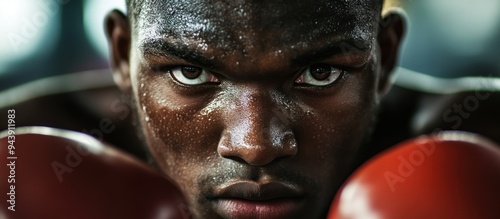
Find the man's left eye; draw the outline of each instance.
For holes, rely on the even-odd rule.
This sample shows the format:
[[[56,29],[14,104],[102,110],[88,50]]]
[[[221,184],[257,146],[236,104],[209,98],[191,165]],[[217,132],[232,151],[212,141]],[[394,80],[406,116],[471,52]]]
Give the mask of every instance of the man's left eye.
[[[219,82],[219,79],[215,76],[202,68],[190,66],[181,66],[170,69],[170,72],[174,79],[178,81],[180,83],[186,85],[198,85],[208,83],[215,83]]]
[[[317,65],[312,65],[307,68],[302,73],[295,81],[296,84],[302,84],[316,86],[325,86],[329,85],[333,83],[342,75],[343,71],[330,65],[326,64],[315,64]]]

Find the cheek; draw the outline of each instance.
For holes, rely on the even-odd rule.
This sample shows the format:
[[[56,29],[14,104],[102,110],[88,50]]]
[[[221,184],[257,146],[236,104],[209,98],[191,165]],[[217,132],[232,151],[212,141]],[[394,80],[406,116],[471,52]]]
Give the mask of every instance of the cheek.
[[[165,174],[174,179],[188,197],[196,194],[195,187],[196,177],[200,175],[201,167],[209,165],[211,161],[209,158],[214,157],[218,140],[218,135],[216,134],[217,126],[214,122],[213,115],[201,115],[199,112],[199,100],[194,100],[186,101],[185,98],[181,98],[172,90],[171,85],[163,76],[153,75],[146,73],[139,73],[138,85],[136,94],[139,117],[143,132],[149,149],[156,162]]]
[[[324,180],[339,186],[341,182],[340,180],[354,168],[356,156],[371,127],[375,104],[375,74],[370,72],[359,73],[348,76],[344,81],[344,83],[337,93],[309,102],[309,107],[311,110],[304,114],[296,126],[297,137],[299,140],[299,152],[303,159],[308,159],[309,168],[315,175],[322,176]],[[317,168],[319,166],[325,168]]]

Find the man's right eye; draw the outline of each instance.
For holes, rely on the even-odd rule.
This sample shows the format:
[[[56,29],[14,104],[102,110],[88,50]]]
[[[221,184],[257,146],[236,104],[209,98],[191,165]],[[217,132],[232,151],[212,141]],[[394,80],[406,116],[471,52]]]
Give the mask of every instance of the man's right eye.
[[[199,85],[207,83],[219,83],[220,81],[216,76],[202,68],[190,66],[181,66],[170,69],[169,71],[173,78],[180,83],[186,85]]]

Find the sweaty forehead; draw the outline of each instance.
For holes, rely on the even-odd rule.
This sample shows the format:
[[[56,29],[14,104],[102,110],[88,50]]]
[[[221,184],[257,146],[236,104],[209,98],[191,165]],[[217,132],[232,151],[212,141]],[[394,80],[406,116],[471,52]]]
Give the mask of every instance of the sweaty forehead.
[[[243,50],[250,48],[259,49],[274,47],[275,49],[309,47],[311,43],[330,43],[336,41],[347,41],[360,47],[369,47],[375,34],[380,13],[381,7],[377,0],[319,0],[313,1],[291,0],[164,0],[144,0],[140,11],[135,18],[134,32],[139,41],[167,41],[171,44],[178,44],[186,46],[195,46],[202,50],[213,49],[228,51]]]

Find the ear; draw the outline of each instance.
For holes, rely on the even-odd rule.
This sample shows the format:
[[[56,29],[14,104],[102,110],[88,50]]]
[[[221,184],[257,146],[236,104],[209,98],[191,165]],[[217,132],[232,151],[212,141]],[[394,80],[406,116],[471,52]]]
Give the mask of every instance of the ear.
[[[391,77],[399,56],[399,50],[404,36],[406,23],[403,14],[404,12],[397,11],[387,12],[383,17],[380,25],[380,29],[378,37],[378,42],[380,47],[381,57],[381,74],[379,80],[379,96],[382,97],[389,91],[391,86],[392,86]]]
[[[131,91],[131,83],[130,74],[129,59],[131,39],[131,34],[129,22],[126,16],[121,12],[117,10],[113,10],[106,16],[105,23],[105,30],[109,46],[111,67],[112,67],[114,80],[121,90],[127,93]]]

